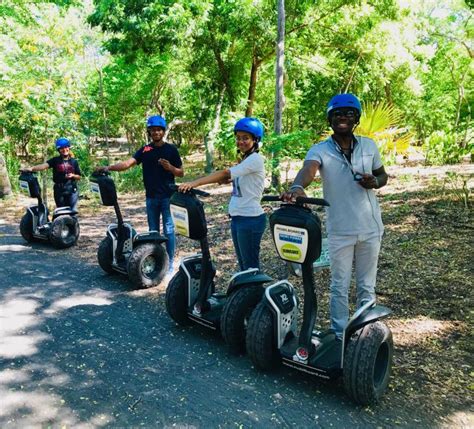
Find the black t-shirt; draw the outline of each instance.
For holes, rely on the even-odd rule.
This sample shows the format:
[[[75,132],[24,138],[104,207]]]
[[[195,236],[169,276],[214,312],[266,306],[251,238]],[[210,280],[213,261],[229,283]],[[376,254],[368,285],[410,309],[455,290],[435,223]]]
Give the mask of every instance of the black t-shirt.
[[[70,158],[66,160],[61,157],[62,156],[58,156],[48,160],[47,163],[49,167],[53,169],[53,182],[56,184],[63,184],[67,182],[72,179],[66,179],[66,174],[71,173],[78,175],[82,175],[77,160],[73,158]]]
[[[164,198],[171,196],[172,192],[169,188],[169,184],[175,183],[174,175],[163,168],[158,161],[160,159],[167,159],[175,168],[181,168],[182,162],[177,149],[174,145],[165,142],[162,146],[158,147],[152,144],[146,145],[139,149],[133,156],[138,164],[143,164],[143,179],[146,192],[146,197],[151,198],[159,197]]]

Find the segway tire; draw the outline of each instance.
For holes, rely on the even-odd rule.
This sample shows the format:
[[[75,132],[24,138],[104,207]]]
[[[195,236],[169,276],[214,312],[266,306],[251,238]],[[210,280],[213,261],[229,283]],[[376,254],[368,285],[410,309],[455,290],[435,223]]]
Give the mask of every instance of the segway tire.
[[[232,354],[240,354],[245,353],[245,349],[246,331],[251,314],[263,296],[264,290],[261,285],[248,285],[231,294],[227,299],[221,315],[220,327],[222,335]]]
[[[22,236],[25,240],[25,241],[30,242],[34,241],[33,230],[33,218],[30,212],[26,212],[21,219],[19,228]]]
[[[173,277],[167,286],[165,300],[167,312],[172,319],[181,326],[187,326],[190,322],[187,313],[188,294],[187,283],[185,276],[182,271],[178,271]]]
[[[393,340],[391,331],[384,323],[377,321],[378,322],[368,324],[354,332],[349,339],[345,352],[343,373],[344,385],[346,392],[351,399],[355,402],[362,405],[367,405],[378,402],[386,390],[388,386],[392,363],[393,353]]]
[[[107,236],[100,242],[97,253],[97,257],[99,265],[105,273],[111,274],[115,272],[112,265],[113,261],[113,242],[111,237]]]
[[[67,248],[75,245],[79,237],[80,231],[79,224],[77,218],[72,216],[67,215],[63,215],[58,217],[52,221],[49,239],[53,246],[59,249]]]
[[[257,369],[264,371],[268,371],[276,368],[281,363],[281,357],[277,348],[277,344],[272,313],[264,301],[261,301],[256,307],[250,318],[246,334],[246,346],[248,355]]]
[[[128,260],[127,267],[129,278],[134,286],[139,289],[152,287],[158,285],[167,273],[168,267],[168,256],[163,246],[157,243],[143,243],[134,248]]]

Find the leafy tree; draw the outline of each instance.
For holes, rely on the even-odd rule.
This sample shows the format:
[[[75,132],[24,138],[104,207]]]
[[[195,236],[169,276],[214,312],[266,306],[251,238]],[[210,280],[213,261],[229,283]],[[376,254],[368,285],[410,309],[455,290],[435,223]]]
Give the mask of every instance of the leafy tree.
[[[16,174],[18,156],[26,157],[27,162],[45,158],[50,154],[52,143],[60,134],[74,138],[80,136],[78,107],[88,78],[89,71],[86,52],[87,47],[98,46],[98,36],[84,25],[84,9],[72,7],[73,2],[39,2],[35,5],[21,1],[13,3],[7,2],[1,5],[9,11],[0,18],[2,36],[0,40],[0,68],[2,76],[0,83],[0,146],[11,174]]]

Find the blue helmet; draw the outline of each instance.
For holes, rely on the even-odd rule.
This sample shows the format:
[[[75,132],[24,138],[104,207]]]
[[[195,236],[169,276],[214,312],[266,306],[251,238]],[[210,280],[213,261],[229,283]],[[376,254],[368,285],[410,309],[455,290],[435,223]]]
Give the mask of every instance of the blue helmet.
[[[234,133],[238,131],[246,132],[252,135],[258,143],[262,140],[264,134],[264,130],[263,125],[258,119],[250,117],[245,117],[236,122],[234,129]]]
[[[331,111],[340,108],[346,108],[351,107],[357,110],[360,116],[362,112],[362,107],[360,102],[357,97],[350,93],[342,93],[344,94],[339,94],[331,98],[327,105],[327,109],[326,113],[329,118]]]
[[[70,142],[67,138],[61,137],[62,138],[58,138],[55,143],[56,149],[58,150],[62,148],[69,147],[71,146]]]
[[[156,116],[150,116],[147,120],[147,128],[154,127],[160,127],[164,129],[166,129],[167,125],[166,121],[163,117],[159,115],[154,115]]]

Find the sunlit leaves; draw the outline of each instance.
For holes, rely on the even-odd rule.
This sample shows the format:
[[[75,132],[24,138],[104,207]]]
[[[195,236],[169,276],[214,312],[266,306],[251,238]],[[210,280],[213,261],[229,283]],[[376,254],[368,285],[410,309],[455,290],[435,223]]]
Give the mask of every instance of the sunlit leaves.
[[[29,4],[28,11],[32,20],[26,25],[22,22],[13,23],[14,31],[6,32],[0,37],[1,69],[5,71],[0,82],[0,125],[6,132],[8,137],[24,141],[25,152],[43,152],[43,148],[48,147],[58,133],[74,136],[77,125],[78,115],[75,111],[78,102],[84,95],[87,79],[91,70],[90,59],[85,56],[85,43],[97,46],[97,37],[83,24],[84,13],[82,9],[61,9],[56,6],[38,3],[36,7]]]
[[[394,156],[400,154],[406,154],[409,146],[414,140],[414,135],[401,125],[403,121],[403,115],[392,105],[384,103],[374,104],[368,103],[363,106],[363,112],[356,132],[361,135],[370,137],[376,141],[383,154],[387,156]]]

